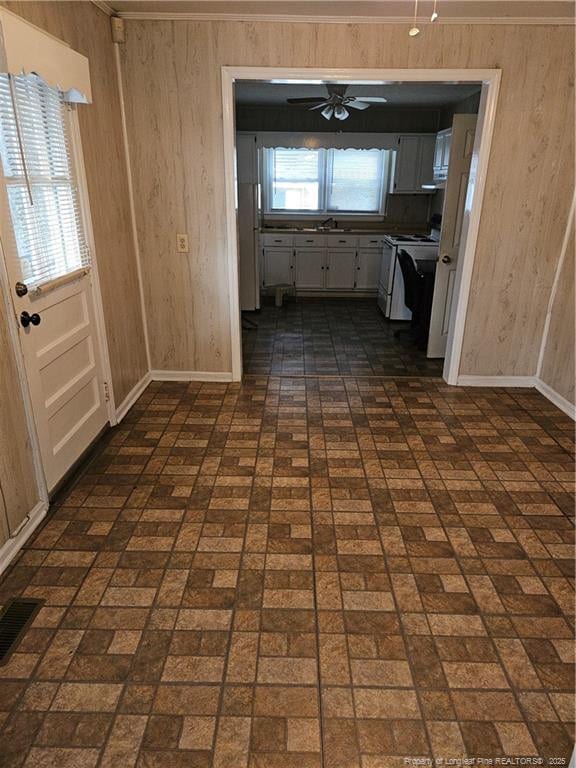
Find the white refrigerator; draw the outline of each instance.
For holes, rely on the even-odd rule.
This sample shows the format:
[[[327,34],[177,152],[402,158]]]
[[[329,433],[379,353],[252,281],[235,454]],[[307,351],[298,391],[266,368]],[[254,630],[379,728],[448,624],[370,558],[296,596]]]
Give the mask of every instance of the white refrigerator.
[[[260,224],[260,193],[258,179],[258,157],[255,134],[237,133],[236,137],[237,181],[237,216],[239,263],[240,307],[241,311],[253,311],[260,308],[259,228]]]

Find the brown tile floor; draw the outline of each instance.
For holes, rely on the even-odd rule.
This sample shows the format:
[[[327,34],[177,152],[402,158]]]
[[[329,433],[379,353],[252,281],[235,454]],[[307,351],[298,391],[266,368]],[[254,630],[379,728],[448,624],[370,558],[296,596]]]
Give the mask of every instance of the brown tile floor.
[[[3,768],[248,768],[384,768],[407,765],[405,758],[512,757],[529,755],[568,760],[573,745],[573,528],[572,423],[538,394],[529,391],[453,389],[436,380],[250,378],[239,385],[153,384],[116,429],[0,583],[0,604],[16,594],[41,597],[47,601],[17,652],[0,671],[0,763]]]
[[[409,328],[408,322],[391,322],[383,317],[375,299],[299,298],[286,297],[282,308],[275,308],[271,298],[265,298],[261,311],[253,313],[244,313],[244,317],[256,323],[258,329],[249,329],[245,323],[243,334],[243,359],[245,372],[249,374],[290,375],[320,375],[441,376],[443,360],[426,358],[425,352],[418,349],[409,335],[405,334],[398,340],[394,335],[396,330]]]

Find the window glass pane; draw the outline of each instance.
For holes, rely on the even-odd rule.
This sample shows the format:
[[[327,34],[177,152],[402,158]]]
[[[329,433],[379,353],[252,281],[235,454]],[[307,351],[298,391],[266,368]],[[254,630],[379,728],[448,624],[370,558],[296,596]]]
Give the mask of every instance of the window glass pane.
[[[29,286],[36,286],[90,264],[88,247],[85,239],[77,187],[73,166],[71,140],[68,131],[67,107],[60,92],[34,75],[21,75],[12,77],[12,89],[9,75],[0,74],[0,151],[16,245],[23,278]]]
[[[329,168],[328,210],[337,211],[378,212],[381,204],[382,184],[383,173],[382,169],[383,151],[376,149],[365,150],[357,149],[335,149],[329,151]]]
[[[271,160],[272,209],[281,210],[318,210],[320,201],[320,151],[303,149],[275,149],[270,152]]]

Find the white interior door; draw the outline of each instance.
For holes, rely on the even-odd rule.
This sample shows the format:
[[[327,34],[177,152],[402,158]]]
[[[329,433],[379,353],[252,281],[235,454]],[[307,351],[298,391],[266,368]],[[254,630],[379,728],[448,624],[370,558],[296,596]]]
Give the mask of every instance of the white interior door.
[[[462,226],[468,188],[470,165],[473,152],[477,115],[455,115],[453,125],[448,173],[446,181],[439,255],[435,280],[427,354],[428,358],[441,358],[445,356],[456,280],[456,273],[461,241]]]
[[[73,112],[60,93],[34,76],[9,77],[0,74],[0,146],[3,176],[0,227],[8,284],[21,344],[28,387],[48,490],[52,490],[93,441],[109,420],[105,393],[99,330],[96,322],[94,280],[88,243],[89,225],[79,180],[79,137],[73,126]]]

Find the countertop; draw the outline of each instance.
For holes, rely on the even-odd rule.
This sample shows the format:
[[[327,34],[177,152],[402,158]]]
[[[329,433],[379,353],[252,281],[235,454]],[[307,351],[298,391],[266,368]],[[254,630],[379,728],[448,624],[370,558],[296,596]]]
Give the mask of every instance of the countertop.
[[[361,229],[349,228],[326,230],[319,230],[311,228],[281,227],[280,228],[266,227],[259,230],[261,234],[297,234],[340,235],[381,235],[396,234],[400,233],[405,234],[428,234],[430,231],[423,228],[411,227],[401,227],[381,229],[371,229],[365,228]]]

